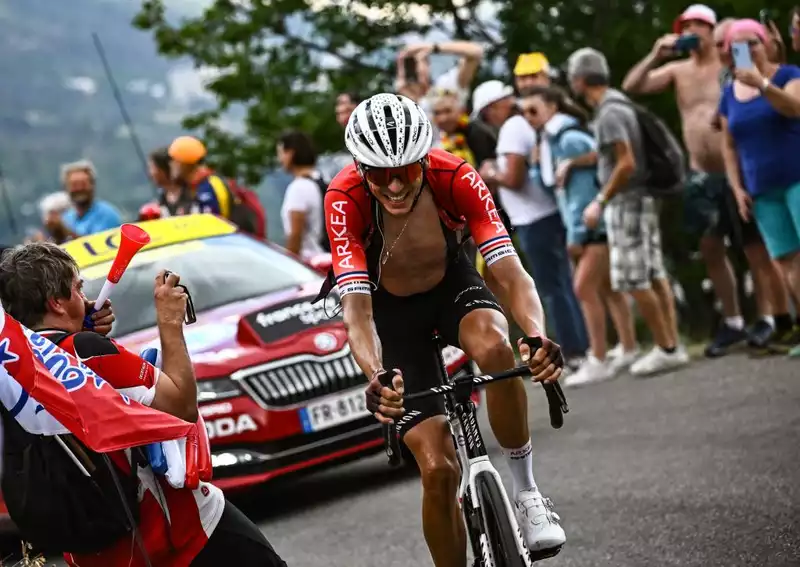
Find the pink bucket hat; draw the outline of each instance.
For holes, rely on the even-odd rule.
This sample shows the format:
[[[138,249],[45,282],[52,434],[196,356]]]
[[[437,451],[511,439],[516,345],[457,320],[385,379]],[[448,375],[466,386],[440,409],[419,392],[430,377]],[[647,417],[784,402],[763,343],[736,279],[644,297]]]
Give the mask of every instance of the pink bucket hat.
[[[751,32],[758,36],[765,45],[768,41],[768,34],[764,26],[758,21],[751,19],[741,19],[733,22],[728,28],[725,35],[725,45],[727,49],[730,45],[733,35],[743,32]]]

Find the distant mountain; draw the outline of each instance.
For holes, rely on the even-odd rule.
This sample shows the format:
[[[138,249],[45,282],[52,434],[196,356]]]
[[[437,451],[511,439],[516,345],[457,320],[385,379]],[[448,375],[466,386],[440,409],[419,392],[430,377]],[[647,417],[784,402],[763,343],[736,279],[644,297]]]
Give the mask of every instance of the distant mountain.
[[[164,144],[181,132],[180,121],[185,114],[204,108],[211,102],[202,90],[202,81],[189,63],[169,61],[158,56],[150,35],[132,28],[130,22],[140,4],[135,0],[3,0],[0,4],[0,68],[4,69],[0,94],[0,160],[15,217],[21,228],[39,226],[39,215],[36,204],[41,196],[59,189],[59,164],[82,158],[92,159],[98,170],[98,194],[123,209],[127,219],[133,219],[139,206],[154,194],[144,173],[92,40],[93,31],[98,34],[138,136],[145,152]],[[269,176],[259,189],[273,228],[279,228],[278,213],[286,175]],[[0,203],[0,242],[20,240],[21,236],[13,234]],[[204,2],[197,0],[169,0],[169,8],[196,11]]]

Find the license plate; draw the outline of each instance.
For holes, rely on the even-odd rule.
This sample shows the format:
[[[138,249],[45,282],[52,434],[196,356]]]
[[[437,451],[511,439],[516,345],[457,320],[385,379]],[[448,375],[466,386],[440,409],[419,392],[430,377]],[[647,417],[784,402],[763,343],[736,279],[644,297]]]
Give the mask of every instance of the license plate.
[[[300,416],[304,431],[308,433],[325,429],[362,418],[371,414],[366,408],[363,388],[356,390],[352,390],[321,399],[299,410]]]

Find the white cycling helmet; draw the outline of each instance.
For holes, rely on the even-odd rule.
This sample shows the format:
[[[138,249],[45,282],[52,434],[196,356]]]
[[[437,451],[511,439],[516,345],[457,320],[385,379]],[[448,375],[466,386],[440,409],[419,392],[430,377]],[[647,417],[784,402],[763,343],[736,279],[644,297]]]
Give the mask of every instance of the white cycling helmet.
[[[432,147],[433,128],[425,113],[419,105],[405,96],[388,93],[380,93],[360,103],[352,113],[345,130],[345,143],[348,150],[358,163],[371,167],[399,167],[417,162],[424,158]]]

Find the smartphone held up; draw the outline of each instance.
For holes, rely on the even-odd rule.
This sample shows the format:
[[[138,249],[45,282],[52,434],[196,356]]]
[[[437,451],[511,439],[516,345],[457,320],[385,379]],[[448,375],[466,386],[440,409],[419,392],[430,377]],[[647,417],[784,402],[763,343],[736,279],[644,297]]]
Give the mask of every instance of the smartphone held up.
[[[748,42],[733,42],[731,45],[731,53],[735,68],[740,69],[750,69],[754,67],[750,50],[750,46]]]
[[[413,56],[408,56],[402,59],[403,73],[405,77],[406,82],[411,83],[418,83],[417,68],[417,59]]]
[[[677,53],[686,54],[693,50],[698,49],[700,39],[697,34],[686,34],[678,38],[673,45],[672,49]]]

